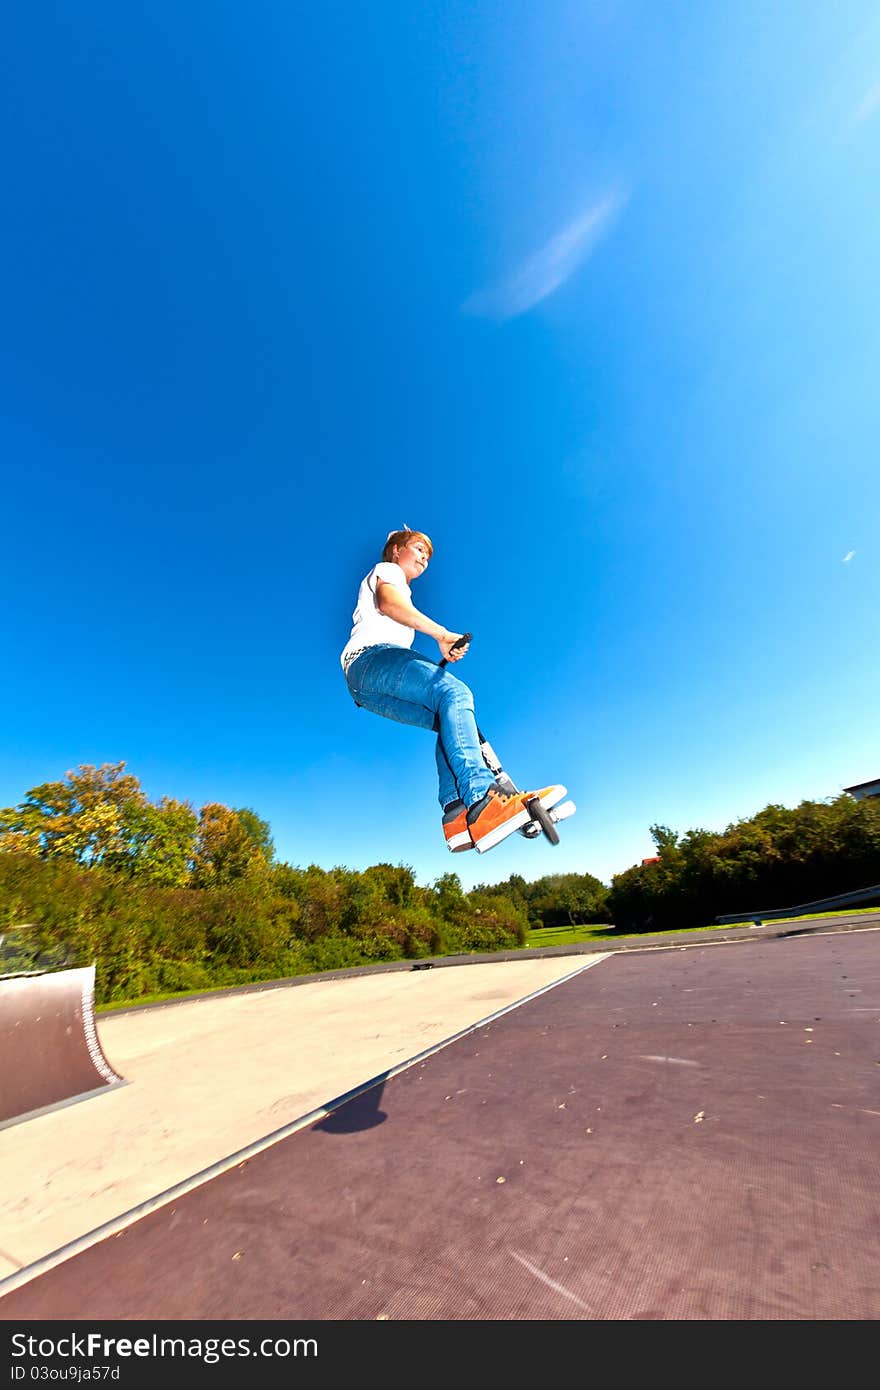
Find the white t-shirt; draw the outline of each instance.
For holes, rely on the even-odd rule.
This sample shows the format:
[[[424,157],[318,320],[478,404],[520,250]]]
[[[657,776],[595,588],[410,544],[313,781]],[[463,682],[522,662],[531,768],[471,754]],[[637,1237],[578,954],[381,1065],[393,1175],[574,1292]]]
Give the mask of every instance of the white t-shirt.
[[[341,654],[341,660],[344,670],[347,656],[354,651],[381,643],[409,648],[413,645],[415,630],[381,613],[377,605],[378,581],[390,583],[411,600],[411,591],[404,572],[396,562],[379,562],[362,581],[359,588],[357,602],[353,615],[353,625],[349,639]]]

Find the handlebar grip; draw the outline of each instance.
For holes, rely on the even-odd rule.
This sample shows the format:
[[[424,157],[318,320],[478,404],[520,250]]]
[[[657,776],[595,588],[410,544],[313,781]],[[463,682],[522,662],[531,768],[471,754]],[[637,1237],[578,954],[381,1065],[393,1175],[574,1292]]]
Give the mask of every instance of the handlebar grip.
[[[462,635],[452,646],[451,650],[456,650],[461,647],[466,645],[472,640],[472,634],[468,632]],[[438,663],[440,667],[445,667],[448,659],[444,658]]]

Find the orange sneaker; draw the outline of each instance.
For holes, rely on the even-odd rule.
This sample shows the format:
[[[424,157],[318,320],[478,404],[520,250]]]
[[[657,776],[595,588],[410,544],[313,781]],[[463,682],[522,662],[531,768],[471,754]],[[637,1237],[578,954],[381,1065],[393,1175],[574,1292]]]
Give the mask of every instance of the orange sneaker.
[[[496,783],[490,787],[484,797],[468,809],[466,818],[471,840],[479,851],[484,852],[498,843],[531,818],[523,805],[523,793],[509,793]]]
[[[448,849],[452,852],[459,852],[472,849],[473,845],[467,823],[467,809],[462,801],[451,804],[443,813],[443,828]]]
[[[537,797],[545,807],[554,805],[565,796],[565,788],[558,785],[552,785],[536,791],[509,793],[496,783],[491,787],[484,797],[467,811],[467,822],[471,838],[477,850],[484,853],[512,833],[519,829],[531,819],[524,803]]]

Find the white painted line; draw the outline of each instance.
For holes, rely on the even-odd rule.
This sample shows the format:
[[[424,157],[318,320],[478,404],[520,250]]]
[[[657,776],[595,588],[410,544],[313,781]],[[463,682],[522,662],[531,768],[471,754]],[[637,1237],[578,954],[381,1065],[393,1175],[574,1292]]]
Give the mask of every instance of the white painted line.
[[[518,1252],[511,1250],[510,1254],[532,1274],[555,1292],[570,1300],[587,1312],[594,1311],[585,1302],[558,1282],[554,1280]]]
[[[701,1064],[695,1061],[686,1059],[682,1059],[670,1056],[654,1055],[640,1055],[639,1059],[648,1061],[692,1067],[700,1067]]]

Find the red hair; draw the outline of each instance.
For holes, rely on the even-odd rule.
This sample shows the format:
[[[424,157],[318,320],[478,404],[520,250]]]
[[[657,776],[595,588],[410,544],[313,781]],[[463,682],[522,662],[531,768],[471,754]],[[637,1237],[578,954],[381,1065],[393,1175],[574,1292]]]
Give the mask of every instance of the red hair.
[[[383,561],[392,561],[395,546],[402,548],[416,540],[423,542],[427,548],[430,559],[433,553],[433,545],[429,537],[424,532],[407,529],[403,529],[390,532],[383,548],[382,557]]]

